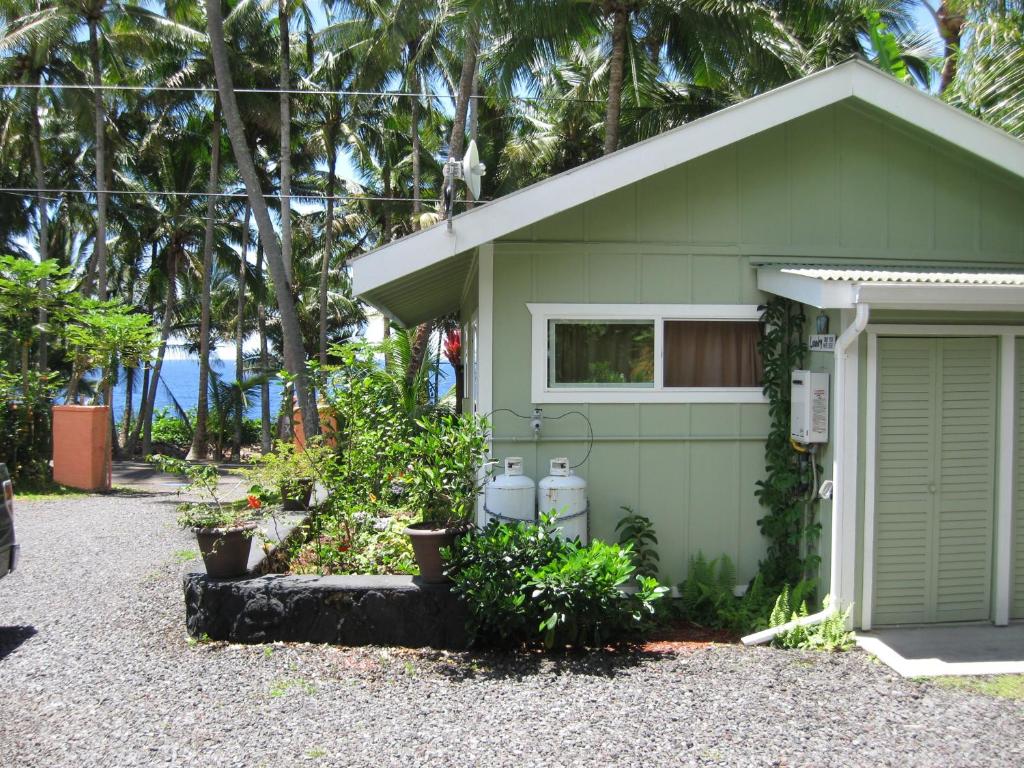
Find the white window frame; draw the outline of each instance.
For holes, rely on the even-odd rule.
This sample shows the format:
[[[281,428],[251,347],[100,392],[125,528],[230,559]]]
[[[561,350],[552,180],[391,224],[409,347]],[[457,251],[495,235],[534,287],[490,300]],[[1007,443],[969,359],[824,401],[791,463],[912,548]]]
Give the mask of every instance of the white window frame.
[[[527,303],[532,319],[531,368],[531,399],[534,404],[588,403],[767,403],[762,387],[689,387],[675,388],[662,386],[664,367],[664,321],[693,320],[746,322],[759,321],[761,314],[757,305],[737,304],[606,304],[574,303]],[[588,321],[653,320],[655,325],[655,387],[618,386],[582,387],[565,386],[551,387],[548,383],[548,362],[549,324],[551,320]]]

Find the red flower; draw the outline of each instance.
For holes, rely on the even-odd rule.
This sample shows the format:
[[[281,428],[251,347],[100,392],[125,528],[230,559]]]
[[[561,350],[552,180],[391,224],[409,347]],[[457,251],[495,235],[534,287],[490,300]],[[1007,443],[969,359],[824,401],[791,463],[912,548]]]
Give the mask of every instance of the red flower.
[[[262,503],[258,497],[258,496],[251,494],[247,496],[247,503],[249,509],[261,509]]]
[[[461,333],[459,329],[454,329],[447,332],[444,344],[444,353],[449,362],[454,366],[460,365],[461,361],[461,345],[462,347]]]

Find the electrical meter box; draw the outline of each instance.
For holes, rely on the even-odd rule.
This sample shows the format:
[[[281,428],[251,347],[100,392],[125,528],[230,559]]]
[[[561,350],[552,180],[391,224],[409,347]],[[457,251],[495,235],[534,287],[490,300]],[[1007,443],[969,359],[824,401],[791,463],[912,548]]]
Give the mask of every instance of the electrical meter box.
[[[791,438],[797,442],[805,444],[814,444],[828,442],[829,422],[830,379],[828,372],[817,372],[805,370],[793,370],[791,376]]]

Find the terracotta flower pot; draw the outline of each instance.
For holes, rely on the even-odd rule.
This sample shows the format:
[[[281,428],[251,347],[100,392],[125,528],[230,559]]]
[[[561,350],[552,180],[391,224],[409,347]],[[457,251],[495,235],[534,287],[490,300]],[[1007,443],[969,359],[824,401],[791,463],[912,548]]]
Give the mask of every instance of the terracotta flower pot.
[[[231,528],[193,528],[208,576],[215,578],[234,578],[246,575],[252,540],[252,533],[257,526],[253,523],[249,523]]]
[[[424,582],[434,584],[448,583],[449,579],[443,574],[444,566],[440,550],[452,546],[456,537],[467,532],[470,526],[465,524],[444,528],[438,528],[436,523],[425,522],[410,525],[403,532],[410,536],[416,561],[420,571],[420,576]]]
[[[110,406],[53,405],[53,478],[56,483],[88,491],[109,491],[111,484],[111,441]]]

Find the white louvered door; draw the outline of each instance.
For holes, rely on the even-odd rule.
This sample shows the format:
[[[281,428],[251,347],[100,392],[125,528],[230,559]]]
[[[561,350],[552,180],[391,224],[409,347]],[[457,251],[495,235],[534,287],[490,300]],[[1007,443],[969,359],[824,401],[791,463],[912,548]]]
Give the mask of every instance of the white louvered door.
[[[877,625],[988,619],[990,612],[994,509],[997,344],[995,338],[880,338],[878,342],[878,420],[874,594],[873,621]]]

